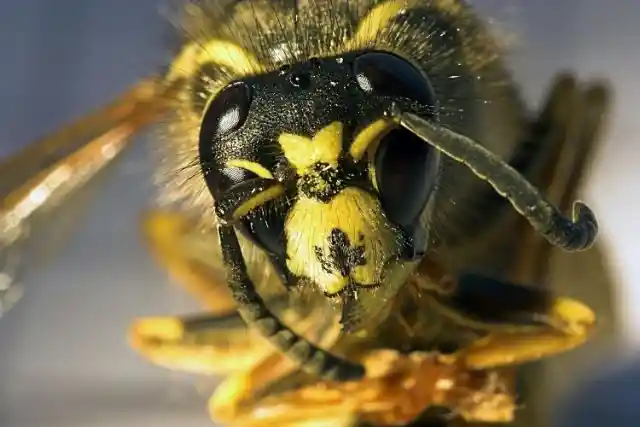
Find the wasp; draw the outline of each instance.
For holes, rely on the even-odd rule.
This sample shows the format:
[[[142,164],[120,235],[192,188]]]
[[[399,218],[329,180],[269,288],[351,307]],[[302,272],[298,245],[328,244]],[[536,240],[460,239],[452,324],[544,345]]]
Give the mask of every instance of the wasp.
[[[141,229],[158,261],[204,305],[207,314],[136,319],[129,332],[131,346],[151,362],[172,369],[226,377],[209,401],[212,419],[233,426],[372,425],[420,426],[486,423],[532,422],[539,414],[522,415],[519,396],[544,394],[545,384],[533,375],[523,375],[530,393],[518,386],[522,365],[566,352],[584,344],[595,331],[596,315],[590,304],[556,293],[569,283],[589,281],[591,287],[605,289],[610,279],[595,241],[599,225],[589,206],[575,201],[606,117],[609,95],[604,83],[579,83],[571,73],[557,76],[539,113],[527,111],[505,64],[500,45],[469,5],[457,0],[251,0],[218,3],[205,0],[183,4],[176,18],[184,37],[173,61],[161,74],[144,81],[110,105],[17,154],[2,166],[2,232],[5,253],[24,237],[32,220],[93,177],[126,147],[132,135],[151,123],[160,124],[159,207],[144,214]]]

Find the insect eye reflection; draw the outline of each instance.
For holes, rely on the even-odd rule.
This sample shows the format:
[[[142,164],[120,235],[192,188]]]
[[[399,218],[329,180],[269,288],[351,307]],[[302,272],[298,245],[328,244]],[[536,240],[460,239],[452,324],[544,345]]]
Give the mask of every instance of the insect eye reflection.
[[[215,101],[211,103],[206,110],[206,113],[202,120],[203,134],[212,139],[219,138],[241,127],[247,119],[251,102],[251,94],[250,87],[241,82],[236,82],[229,85],[216,95]]]
[[[434,91],[427,77],[408,61],[390,53],[377,51],[362,54],[354,60],[354,73],[361,90],[379,96],[402,97],[414,100],[425,106],[435,106],[436,102]]]

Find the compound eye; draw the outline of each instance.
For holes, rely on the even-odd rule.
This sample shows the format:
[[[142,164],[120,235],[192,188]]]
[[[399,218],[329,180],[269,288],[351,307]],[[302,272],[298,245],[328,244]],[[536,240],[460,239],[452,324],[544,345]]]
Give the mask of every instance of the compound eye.
[[[285,214],[288,203],[285,199],[281,198],[268,202],[260,208],[249,213],[240,223],[242,232],[255,243],[274,256],[284,259],[285,253],[284,231],[285,227]],[[230,188],[236,185],[240,185],[250,180],[254,180],[260,178],[255,173],[240,167],[226,167],[220,172],[224,178],[222,188]]]
[[[405,98],[413,100],[425,106],[431,106],[435,104],[435,94],[427,77],[417,68],[408,61],[394,54],[383,52],[368,52],[357,57],[354,62],[354,73],[358,84],[363,91],[369,94],[397,98]]]
[[[230,84],[215,95],[206,108],[201,124],[200,139],[200,144],[201,150],[207,146],[211,147],[213,141],[217,140],[239,129],[245,122],[248,116],[251,103],[252,96],[250,87],[243,82],[235,82]]]
[[[438,155],[436,150],[405,129],[394,129],[381,140],[374,157],[375,177],[379,195],[383,208],[391,220],[405,229],[410,228],[416,224],[425,208],[435,187],[436,180],[438,175]]]
[[[272,255],[282,260],[286,258],[285,224],[286,212],[286,202],[282,199],[268,203],[263,209],[259,209],[252,213],[243,221],[244,229],[249,238],[253,240],[256,244]]]
[[[201,123],[199,138],[199,160],[205,180],[212,194],[217,198],[222,182],[226,180],[215,170],[216,160],[216,147],[221,139],[242,127],[248,116],[252,98],[252,94],[249,86],[243,82],[235,82],[230,84],[215,95],[206,108]],[[234,181],[233,176],[230,181]]]

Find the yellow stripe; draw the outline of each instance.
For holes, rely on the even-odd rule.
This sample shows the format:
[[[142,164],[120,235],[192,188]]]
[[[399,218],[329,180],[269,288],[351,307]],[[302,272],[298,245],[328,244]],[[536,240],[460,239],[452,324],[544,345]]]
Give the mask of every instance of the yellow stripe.
[[[388,22],[409,6],[405,0],[391,0],[380,4],[371,10],[366,17],[362,19],[355,34],[350,40],[346,42],[345,47],[350,50],[365,46],[367,43],[371,43],[375,41],[379,32],[390,23]]]
[[[235,167],[244,169],[252,172],[258,176],[262,178],[273,179],[273,176],[271,172],[263,166],[261,164],[247,160],[241,159],[235,159],[227,162],[225,167]]]
[[[355,161],[361,160],[367,150],[371,145],[371,144],[379,141],[387,134],[396,127],[396,124],[392,121],[388,119],[378,119],[369,125],[360,132],[358,134],[355,138],[350,148],[350,154]]]
[[[167,75],[167,80],[171,82],[181,78],[188,78],[193,76],[203,64],[210,63],[223,67],[233,73],[238,77],[261,72],[266,68],[258,61],[256,57],[246,50],[234,43],[227,41],[214,39],[208,41],[204,44],[200,44],[195,42],[187,44],[173,62]]]
[[[281,185],[277,185],[261,192],[250,198],[244,203],[239,206],[233,214],[233,219],[237,220],[248,214],[252,210],[283,194],[284,189]]]
[[[284,133],[279,136],[278,140],[281,146],[285,156],[300,174],[317,163],[326,163],[333,167],[337,166],[338,160],[342,151],[343,123],[336,121],[321,129],[311,139],[300,135]]]

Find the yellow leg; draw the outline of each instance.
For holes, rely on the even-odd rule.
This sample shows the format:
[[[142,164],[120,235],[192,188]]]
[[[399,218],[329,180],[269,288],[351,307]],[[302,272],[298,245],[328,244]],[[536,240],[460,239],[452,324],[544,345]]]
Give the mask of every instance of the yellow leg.
[[[129,332],[130,345],[152,363],[171,369],[206,375],[226,375],[250,370],[258,362],[274,351],[273,345],[258,332],[248,327],[236,311],[223,315],[171,316],[142,318],[135,321]],[[321,311],[312,313],[302,319],[295,310],[285,310],[282,318],[288,323],[296,325],[299,332],[315,339],[319,339],[321,344],[331,345],[337,335],[337,328],[327,331],[323,329],[324,323]]]
[[[220,384],[209,401],[209,409],[212,419],[229,425],[244,425],[237,420],[246,418],[246,414],[251,412],[253,393],[263,386],[292,371],[296,368],[294,363],[272,348],[270,352],[248,369],[229,376]]]
[[[251,417],[245,417],[230,424],[226,424],[232,427],[272,427],[276,426],[289,427],[353,427],[357,426],[357,417],[347,409],[333,405],[319,405],[313,408],[307,407],[300,407],[293,405],[283,405],[276,410]]]
[[[176,213],[161,211],[151,211],[144,215],[142,225],[143,232],[152,252],[162,265],[166,267],[172,277],[176,280],[191,294],[206,307],[207,311],[216,314],[227,313],[235,310],[235,304],[227,288],[224,278],[216,268],[196,255],[203,253],[203,248],[213,248],[217,244],[216,235],[203,234],[194,228],[184,216]],[[198,241],[202,241],[202,245],[198,245]]]
[[[582,344],[590,337],[596,322],[594,313],[585,305],[577,301],[566,298],[557,298],[549,311],[546,321],[548,327],[542,327],[526,331],[520,329],[511,333],[507,331],[501,331],[493,332],[483,339],[477,341],[471,346],[462,351],[460,355],[466,365],[472,369],[486,369],[494,367],[512,365],[533,361],[570,350]]]
[[[455,357],[444,360],[433,354],[416,352],[409,355],[403,355],[391,350],[373,351],[363,359],[368,374],[363,380],[347,383],[336,383],[320,381],[307,382],[295,390],[254,398],[255,391],[296,369],[292,362],[275,352],[266,357],[250,370],[227,378],[210,399],[210,411],[213,419],[226,425],[241,427],[263,427],[275,425],[315,426],[328,425],[352,426],[358,421],[370,422],[376,425],[405,425],[416,419],[431,405],[444,406],[451,409],[459,418],[472,422],[507,422],[513,420],[514,406],[512,376],[497,370],[485,372],[469,372]],[[332,424],[327,424],[327,417],[332,418]]]
[[[239,316],[234,314],[227,316],[203,316],[187,318],[173,317],[141,318],[135,321],[129,333],[130,345],[152,363],[171,369],[206,375],[224,375],[235,372],[241,372],[248,369],[272,350],[272,346],[255,332],[247,328]]]

